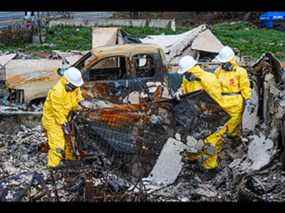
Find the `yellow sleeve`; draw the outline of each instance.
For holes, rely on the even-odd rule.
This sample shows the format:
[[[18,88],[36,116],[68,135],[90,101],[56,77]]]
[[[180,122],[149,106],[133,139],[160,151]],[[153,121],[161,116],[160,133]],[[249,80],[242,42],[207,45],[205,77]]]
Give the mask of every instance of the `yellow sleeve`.
[[[64,95],[64,90],[63,92],[62,88],[57,88],[59,89],[54,90],[51,94],[50,98],[51,106],[53,110],[53,113],[55,117],[56,121],[59,125],[62,125],[67,122],[67,119],[64,113],[64,105],[62,100]]]
[[[250,99],[251,99],[252,94],[251,93],[250,82],[249,80],[247,71],[243,68],[239,67],[238,70],[239,68],[239,82],[241,93],[243,97],[245,100]]]
[[[180,88],[182,89],[184,95],[185,93],[186,95],[187,89],[187,81],[183,75],[183,77],[182,84]]]
[[[201,79],[201,77],[202,79],[204,75],[203,75],[205,72],[203,69],[198,66],[195,66],[188,71],[189,72],[190,72],[196,77]]]
[[[221,70],[221,67],[219,67],[215,70],[214,74],[218,77]]]

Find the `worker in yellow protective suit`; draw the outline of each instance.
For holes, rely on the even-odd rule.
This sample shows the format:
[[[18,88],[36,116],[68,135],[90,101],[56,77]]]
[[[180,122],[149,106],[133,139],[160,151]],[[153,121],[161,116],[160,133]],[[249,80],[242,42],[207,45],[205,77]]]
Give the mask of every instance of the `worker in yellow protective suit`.
[[[178,73],[184,75],[186,79],[191,77],[188,76],[193,75],[192,79],[195,79],[194,83],[196,84],[195,87],[187,84],[191,84],[191,81],[182,81],[182,89],[179,89],[175,95],[179,101],[181,95],[184,94],[202,89],[209,94],[210,97],[214,99],[223,109],[225,105],[224,100],[222,94],[222,89],[220,83],[214,74],[203,70],[200,66],[196,65],[197,61],[192,58],[194,57],[188,56],[184,56],[179,62],[179,68]],[[224,126],[217,131],[207,137],[204,141],[205,147],[204,152],[199,155],[199,156],[204,158],[203,163],[203,168],[209,170],[218,168],[217,157],[218,153],[216,149],[216,145],[223,137],[228,127]],[[199,86],[196,85],[199,83]]]
[[[249,101],[251,98],[251,91],[250,84],[247,71],[243,68],[238,65],[235,59],[235,55],[233,51],[230,47],[225,46],[219,53],[215,59],[223,64],[215,71],[217,78],[220,82],[222,87],[222,93],[225,104],[224,109],[230,116],[230,119],[227,123],[227,136],[235,139],[240,140],[240,126],[242,119],[242,117],[245,106],[249,105]]]
[[[48,154],[48,168],[55,168],[61,166],[62,159],[69,160],[73,160],[74,158],[71,145],[65,141],[65,134],[70,134],[70,128],[68,124],[68,116],[70,112],[75,110],[79,107],[79,102],[83,100],[80,88],[83,84],[81,73],[77,68],[71,67],[65,71],[63,76],[53,88],[49,92],[46,100],[44,104],[42,123],[43,127],[46,131],[48,139],[48,143],[50,148]]]

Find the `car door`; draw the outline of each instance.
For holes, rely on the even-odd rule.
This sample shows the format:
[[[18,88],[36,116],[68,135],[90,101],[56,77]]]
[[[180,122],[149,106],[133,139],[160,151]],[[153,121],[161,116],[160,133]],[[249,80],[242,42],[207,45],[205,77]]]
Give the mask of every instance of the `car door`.
[[[87,70],[83,74],[83,78],[85,82],[82,88],[84,98],[103,98],[111,101],[120,103],[123,99],[128,90],[128,70],[126,58],[125,56],[110,56],[100,60]]]

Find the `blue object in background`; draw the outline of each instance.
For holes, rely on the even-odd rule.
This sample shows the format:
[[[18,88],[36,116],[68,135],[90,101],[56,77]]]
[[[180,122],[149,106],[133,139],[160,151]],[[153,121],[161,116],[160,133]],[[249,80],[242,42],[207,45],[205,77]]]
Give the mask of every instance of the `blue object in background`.
[[[272,29],[273,27],[274,21],[275,21],[279,20],[278,21],[282,20],[285,21],[285,11],[282,11],[278,12],[266,12],[261,15],[259,19],[260,19],[261,23],[261,25],[269,29]]]

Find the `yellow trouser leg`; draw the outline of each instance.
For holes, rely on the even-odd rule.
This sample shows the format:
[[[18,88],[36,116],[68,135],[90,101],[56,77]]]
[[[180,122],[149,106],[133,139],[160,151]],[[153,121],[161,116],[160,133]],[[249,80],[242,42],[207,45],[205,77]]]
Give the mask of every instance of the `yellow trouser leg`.
[[[203,161],[203,165],[202,163],[204,169],[214,169],[218,167],[218,163],[217,159],[218,155],[217,154],[211,155],[204,154],[204,157],[208,157],[207,159]]]
[[[215,153],[213,155],[209,155],[206,153],[203,154],[203,157],[206,157],[207,159],[203,161],[203,167],[206,169],[213,169],[218,167],[217,154],[221,149],[222,143],[222,139],[227,130],[226,125],[219,130],[207,137],[205,141],[205,144],[208,144],[206,143],[213,145],[216,149]]]
[[[57,167],[60,163],[63,158],[63,156],[65,148],[65,142],[64,133],[61,126],[59,125],[53,125],[53,126],[46,129],[47,130],[48,142],[50,149],[48,153],[48,167]]]
[[[230,115],[230,119],[228,121],[225,125],[228,129],[227,130],[227,134],[230,136],[234,136],[239,135],[239,127],[242,120],[242,117],[244,108],[243,103],[243,99],[241,95],[237,96],[224,96],[225,102],[232,103],[234,104],[229,107],[224,108],[225,111]]]
[[[227,130],[227,127],[225,126],[223,127],[206,138],[205,143],[209,144],[213,144],[211,145],[216,146],[218,142],[222,140],[223,137]]]
[[[231,113],[230,116],[231,116],[229,120],[226,124],[227,128],[227,134],[230,136],[239,136],[240,131],[239,127],[240,129],[240,124],[242,120],[242,112],[238,111],[239,112]]]

